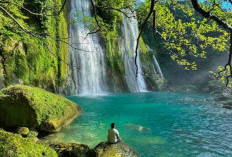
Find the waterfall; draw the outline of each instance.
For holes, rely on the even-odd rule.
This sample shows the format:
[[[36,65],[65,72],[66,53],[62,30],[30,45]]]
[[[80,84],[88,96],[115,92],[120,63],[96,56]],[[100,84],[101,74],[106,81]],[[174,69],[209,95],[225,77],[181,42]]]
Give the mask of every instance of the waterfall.
[[[155,55],[152,54],[153,61],[153,65],[155,74],[158,74],[162,77],[164,77],[162,71],[156,58]],[[147,44],[146,46],[149,51],[153,51]]]
[[[154,70],[156,74],[159,74],[162,78],[163,76],[163,74],[160,67],[158,62],[155,56],[153,54],[152,58],[153,56],[154,66]]]
[[[86,28],[83,22],[78,20],[69,25],[70,45],[71,43],[70,50],[70,61],[73,67],[71,71],[72,79],[74,81],[76,90],[76,94],[99,94],[106,93],[107,87],[106,82],[106,76],[105,55],[103,49],[100,44],[99,38],[96,33],[87,35],[90,31],[88,28]],[[89,0],[71,0],[70,21],[76,17],[73,16],[79,12],[85,15],[83,16],[91,17],[91,6]]]
[[[125,69],[125,73],[126,81],[130,91],[133,92],[143,92],[147,91],[146,86],[142,72],[141,66],[140,55],[139,50],[138,53],[137,61],[138,69],[138,75],[136,78],[136,67],[134,62],[136,45],[137,41],[138,33],[138,23],[136,19],[134,18],[128,18],[124,15],[122,15],[122,20],[121,29],[122,33],[120,43],[120,49],[122,53],[122,58],[124,62]],[[132,13],[128,10],[124,10],[129,13],[131,14],[129,15],[133,15],[135,13]]]

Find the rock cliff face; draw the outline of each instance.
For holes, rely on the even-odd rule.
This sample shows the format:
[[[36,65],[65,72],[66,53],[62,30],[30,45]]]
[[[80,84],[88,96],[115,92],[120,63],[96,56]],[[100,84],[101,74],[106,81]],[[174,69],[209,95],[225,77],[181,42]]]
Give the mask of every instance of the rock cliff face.
[[[139,68],[139,74],[137,78],[135,76],[134,54],[138,28],[137,19],[129,20],[120,13],[115,14],[113,13],[106,15],[104,10],[96,11],[100,19],[101,17],[106,25],[112,25],[106,32],[102,32],[86,36],[90,30],[86,28],[84,22],[79,19],[75,19],[78,13],[79,14],[91,17],[91,9],[89,0],[72,0],[67,3],[62,11],[59,15],[42,17],[39,15],[35,15],[17,7],[10,3],[3,7],[7,7],[17,21],[29,31],[34,33],[28,33],[15,26],[8,30],[8,21],[13,22],[11,18],[0,12],[0,16],[5,17],[0,19],[0,89],[8,86],[12,84],[22,84],[36,86],[50,91],[56,93],[61,93],[65,95],[84,94],[95,94],[111,92],[139,92],[149,90],[159,90],[160,81],[156,82],[157,78],[160,79],[154,72],[154,68],[152,62],[152,58],[147,50],[146,45],[141,41],[139,47],[140,54],[137,61]],[[56,9],[61,7],[65,0],[50,0],[46,1],[42,0],[19,0],[18,5],[23,6],[33,12],[38,12],[43,6],[52,6],[45,9],[44,14],[49,15],[56,13]],[[112,17],[113,21],[107,21],[108,17]]]
[[[135,64],[135,55],[138,33],[138,21],[134,18],[129,18],[119,12],[108,12],[100,7],[96,12],[99,17],[104,23],[100,32],[86,36],[91,30],[85,26],[87,23],[80,19],[84,17],[80,17],[69,26],[70,40],[71,43],[78,43],[83,42],[74,48],[70,47],[70,59],[74,70],[72,70],[70,78],[75,82],[76,94],[104,94],[108,92],[144,92],[148,89],[158,90],[161,88],[152,88],[151,85],[147,87],[146,83],[150,83],[154,86],[159,86],[161,81],[157,82],[153,81],[151,77],[160,75],[155,73],[154,69],[153,60],[149,53],[146,46],[142,40],[139,45],[138,53],[136,61],[137,64],[137,69]],[[80,1],[71,0],[71,8],[70,17],[76,18],[77,14],[88,18],[92,17],[90,0],[78,0]],[[136,16],[135,12],[126,9],[123,11],[130,15]],[[96,1],[96,3],[100,3],[100,1]],[[110,28],[106,26],[110,24]],[[158,77],[154,77],[155,81]],[[87,49],[87,52],[82,51]],[[143,77],[145,73],[147,76]],[[136,73],[136,69],[139,71]],[[163,77],[159,78],[163,80]]]
[[[71,101],[65,98],[38,88],[21,85],[17,85],[15,86],[11,86],[2,90],[0,96],[0,127],[10,127],[15,128],[23,126],[48,132],[57,132],[74,118],[82,112],[81,108]]]
[[[29,13],[31,12],[38,13],[43,6],[61,6],[64,0],[50,0],[46,1],[40,0],[21,0],[17,1],[17,5],[27,8],[30,12],[14,5],[15,1],[11,0],[7,3],[1,4],[2,7],[7,9],[18,22],[22,26],[29,31],[24,31],[15,24],[9,26],[9,23],[14,22],[11,18],[2,12],[0,12],[0,16],[5,18],[0,18],[0,29],[1,33],[0,38],[0,89],[11,84],[24,84],[36,86],[55,92],[63,91],[63,93],[68,92],[59,87],[71,86],[68,80],[68,76],[69,68],[67,64],[69,60],[68,48],[68,44],[66,44],[68,35],[68,21],[67,6],[58,16],[51,16],[41,17],[40,15],[36,15]],[[43,14],[50,15],[55,11],[51,9],[44,10]],[[58,42],[52,38],[62,39],[64,42]],[[49,36],[45,35],[49,33]]]

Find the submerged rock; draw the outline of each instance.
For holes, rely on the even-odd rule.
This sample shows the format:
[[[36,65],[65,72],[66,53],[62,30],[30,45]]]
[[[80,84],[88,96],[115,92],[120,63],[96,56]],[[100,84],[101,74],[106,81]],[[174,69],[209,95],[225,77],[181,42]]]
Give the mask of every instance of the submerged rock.
[[[167,90],[171,92],[184,93],[197,93],[198,90],[196,86],[192,85],[185,85],[181,86],[177,86],[169,87]]]
[[[58,154],[59,157],[94,157],[96,156],[94,152],[94,151],[91,150],[87,145],[74,143],[57,143],[53,144],[50,144],[51,147],[55,149],[55,150]]]
[[[223,103],[223,108],[230,109],[231,111],[232,107],[232,100],[230,99],[226,101],[221,101],[222,105]]]
[[[219,94],[215,94],[214,100],[216,103],[217,104],[221,105],[223,108],[232,110],[232,99],[231,95],[232,95],[231,91],[228,91],[224,90],[223,92]]]
[[[210,92],[212,94],[221,94],[225,88],[225,84],[224,84],[219,80],[212,80],[208,82],[209,93]]]
[[[0,156],[3,157],[46,157],[57,157],[57,153],[51,148],[48,146],[34,142],[34,139],[30,138],[24,138],[20,135],[7,132],[1,129],[0,130]]]
[[[5,127],[13,127],[17,128],[18,127],[25,126],[33,129],[37,129],[41,131],[51,132],[55,132],[59,131],[62,127],[70,122],[78,115],[82,112],[81,108],[71,101],[59,95],[48,92],[42,89],[28,86],[20,85],[14,85],[16,86],[11,86],[2,90],[0,94],[0,126]]]
[[[143,126],[129,123],[125,125],[126,128],[132,130],[133,131],[137,131],[142,133],[146,133],[151,131],[151,129],[149,128],[147,128]]]
[[[123,142],[120,142],[115,144],[111,144],[107,142],[102,142],[98,144],[94,149],[94,150],[96,153],[96,157],[139,157],[139,155],[134,149]]]

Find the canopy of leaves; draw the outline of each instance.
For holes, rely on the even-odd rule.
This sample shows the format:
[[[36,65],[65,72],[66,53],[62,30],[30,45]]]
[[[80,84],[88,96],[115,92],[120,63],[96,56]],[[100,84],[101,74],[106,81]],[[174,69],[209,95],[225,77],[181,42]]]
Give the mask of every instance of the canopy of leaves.
[[[229,37],[229,33],[218,25],[217,23],[211,20],[206,19],[201,16],[195,11],[190,2],[186,1],[168,0],[156,3],[155,7],[156,11],[156,28],[160,33],[164,42],[165,47],[171,55],[171,58],[181,65],[187,70],[196,70],[197,68],[196,62],[193,58],[197,59],[200,58],[207,58],[207,53],[213,50],[216,51],[225,52],[229,47],[228,43]],[[141,24],[143,22],[148,12],[149,12],[150,0],[146,0],[145,3],[140,6],[137,11],[138,19]],[[225,11],[215,7],[215,11],[220,16]],[[154,20],[150,17],[148,24],[151,28]],[[206,6],[210,9],[210,6]]]

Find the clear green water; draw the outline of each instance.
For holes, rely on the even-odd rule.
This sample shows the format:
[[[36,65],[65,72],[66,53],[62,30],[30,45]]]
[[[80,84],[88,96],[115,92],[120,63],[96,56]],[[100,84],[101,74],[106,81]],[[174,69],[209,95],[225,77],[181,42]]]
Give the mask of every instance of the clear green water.
[[[107,139],[107,130],[112,122],[116,122],[116,127],[119,131],[122,138],[125,142],[135,148],[142,157],[154,157],[159,156],[182,157],[200,156],[198,157],[232,156],[232,115],[231,111],[222,108],[207,101],[208,96],[167,93],[142,93],[138,94],[127,94],[113,95],[94,97],[70,97],[68,98],[80,105],[85,111],[81,116],[76,119],[66,128],[59,133],[54,136],[56,136],[64,141],[74,141],[87,144],[92,147]]]

